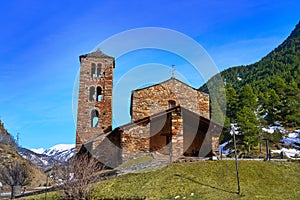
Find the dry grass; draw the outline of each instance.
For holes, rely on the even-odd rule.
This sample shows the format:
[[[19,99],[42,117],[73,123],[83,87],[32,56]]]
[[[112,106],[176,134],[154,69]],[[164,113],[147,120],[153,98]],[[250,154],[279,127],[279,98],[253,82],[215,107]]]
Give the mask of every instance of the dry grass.
[[[46,182],[46,176],[43,172],[28,161],[22,158],[11,146],[2,144],[0,146],[0,156],[1,160],[0,165],[5,165],[14,160],[22,162],[25,162],[28,167],[29,167],[32,181],[29,187],[34,187],[43,186]]]
[[[241,181],[241,195],[237,195],[237,187],[234,161],[198,161],[200,162],[189,163],[173,164],[153,172],[129,174],[122,176],[106,180],[96,184],[94,194],[92,199],[131,199],[135,198],[158,199],[220,199],[226,200],[237,199],[249,200],[256,199],[269,199],[276,200],[282,199],[289,200],[299,199],[300,195],[300,162],[283,162],[243,161],[239,161],[239,165]],[[26,198],[27,199],[43,199],[45,195],[39,195]],[[52,192],[49,199],[57,199],[57,194]]]

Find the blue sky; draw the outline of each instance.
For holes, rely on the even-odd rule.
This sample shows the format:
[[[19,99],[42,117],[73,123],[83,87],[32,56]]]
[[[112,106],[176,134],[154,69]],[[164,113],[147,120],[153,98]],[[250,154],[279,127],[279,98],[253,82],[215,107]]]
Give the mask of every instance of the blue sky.
[[[192,38],[204,47],[220,70],[233,66],[250,64],[259,60],[278,45],[288,36],[300,19],[300,5],[298,0],[273,1],[269,0],[256,1],[252,0],[217,0],[207,1],[201,0],[179,1],[93,1],[39,0],[15,1],[1,1],[0,12],[0,118],[12,135],[20,134],[20,143],[23,147],[32,148],[42,147],[47,148],[59,143],[75,143],[75,127],[72,115],[72,97],[73,87],[79,67],[79,61],[78,56],[92,51],[98,44],[115,34],[134,28],[149,27],[161,27],[176,30]],[[117,63],[127,63],[135,58],[133,62],[122,67],[117,66],[115,72],[116,81],[129,71],[135,68],[137,63],[141,65],[146,61],[167,65],[172,62],[177,65],[180,59],[161,51],[161,53],[147,51],[120,59]],[[185,74],[186,79],[194,87],[199,87],[204,80],[193,80],[192,74]],[[161,59],[165,55],[166,60]]]

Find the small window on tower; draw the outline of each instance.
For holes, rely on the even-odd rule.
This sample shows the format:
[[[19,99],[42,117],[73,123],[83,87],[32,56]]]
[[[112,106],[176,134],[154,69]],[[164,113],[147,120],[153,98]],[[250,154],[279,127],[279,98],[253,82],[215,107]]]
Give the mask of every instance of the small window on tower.
[[[176,101],[172,100],[169,100],[168,103],[169,104],[169,108],[172,108],[176,106]]]
[[[97,102],[103,101],[102,100],[102,88],[101,87],[97,87],[97,93],[96,98],[97,96]]]
[[[93,102],[95,99],[95,87],[91,86],[93,87],[90,87],[90,90],[89,101]]]
[[[100,77],[101,75],[101,68],[102,64],[100,63],[98,64],[97,65],[97,77]]]
[[[96,67],[95,63],[92,63],[91,66],[91,77],[94,78],[96,77]]]
[[[98,127],[99,113],[97,110],[92,110],[91,115],[91,127]]]

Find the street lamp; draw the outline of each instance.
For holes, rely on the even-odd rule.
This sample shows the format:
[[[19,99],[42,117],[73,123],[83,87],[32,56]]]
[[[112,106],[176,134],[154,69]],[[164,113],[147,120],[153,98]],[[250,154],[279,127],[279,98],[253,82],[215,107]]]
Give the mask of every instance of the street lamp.
[[[2,188],[3,186],[1,182],[0,183],[0,196],[1,198],[1,194]]]
[[[235,126],[231,125],[231,130],[233,135],[233,139],[235,152],[235,158],[236,174],[237,178],[238,190],[238,194],[242,193],[240,191],[240,182],[238,168],[238,162],[237,153],[236,140],[234,127]]]

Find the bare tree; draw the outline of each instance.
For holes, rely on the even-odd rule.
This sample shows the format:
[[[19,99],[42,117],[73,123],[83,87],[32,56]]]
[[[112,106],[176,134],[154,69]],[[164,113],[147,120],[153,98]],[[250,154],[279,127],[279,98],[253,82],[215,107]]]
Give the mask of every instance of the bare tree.
[[[14,161],[5,167],[6,166],[2,166],[0,169],[0,180],[5,184],[10,186],[11,188],[11,199],[14,199],[15,195],[15,188],[16,186],[20,186],[22,187],[29,184],[31,181],[30,176],[30,172],[27,166],[23,163],[19,161]]]
[[[98,161],[91,157],[86,153],[86,154],[74,156],[76,157],[66,165],[62,165],[56,170],[55,175],[61,182],[62,192],[62,199],[87,199],[91,198],[93,186],[92,183],[96,182],[97,177],[96,176],[96,172],[102,171],[103,167]]]

